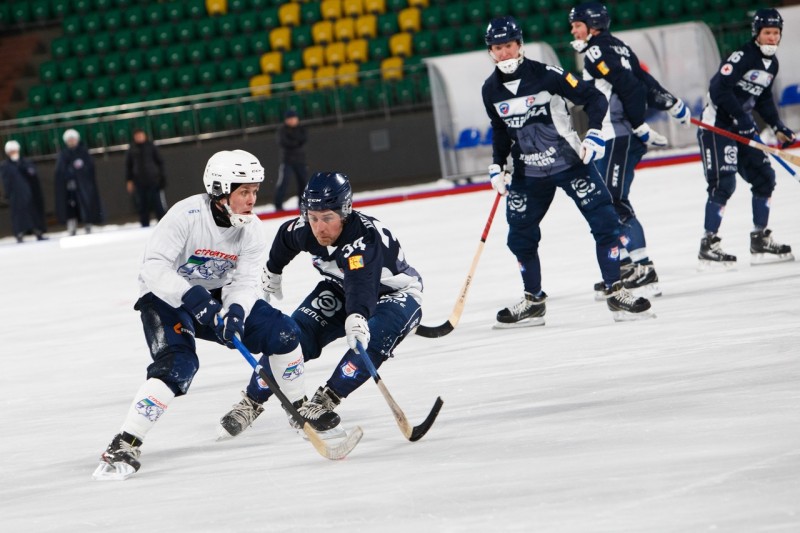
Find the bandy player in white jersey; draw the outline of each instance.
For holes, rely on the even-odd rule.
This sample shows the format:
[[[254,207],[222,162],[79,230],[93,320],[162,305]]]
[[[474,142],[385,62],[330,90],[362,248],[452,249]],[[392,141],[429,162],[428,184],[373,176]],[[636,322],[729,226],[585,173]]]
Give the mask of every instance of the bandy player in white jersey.
[[[238,335],[251,353],[268,354],[271,368],[286,396],[294,402],[304,398],[303,357],[299,350],[298,327],[294,321],[261,299],[260,278],[266,255],[268,241],[264,229],[252,211],[265,171],[253,154],[240,150],[218,152],[209,159],[203,177],[206,193],[192,196],[174,205],[156,227],[146,247],[139,278],[140,297],[133,308],[140,312],[146,341],[153,361],[147,368],[147,379],[136,393],[121,428],[102,455],[93,477],[102,480],[123,480],[139,470],[140,447],[147,434],[175,397],[185,395],[199,366],[195,339],[224,344],[231,348],[234,335]],[[314,428],[323,430],[338,423],[338,415],[332,412],[329,418],[312,421]],[[215,320],[218,315],[224,319],[221,326]]]

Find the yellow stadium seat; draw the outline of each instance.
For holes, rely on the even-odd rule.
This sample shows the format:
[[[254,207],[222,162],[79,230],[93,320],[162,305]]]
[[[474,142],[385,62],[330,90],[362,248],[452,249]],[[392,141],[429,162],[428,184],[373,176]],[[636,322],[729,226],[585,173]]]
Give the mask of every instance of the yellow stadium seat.
[[[252,96],[267,96],[271,94],[271,76],[266,74],[261,74],[252,77],[249,82],[250,91]]]
[[[371,13],[367,15],[364,15],[356,19],[355,28],[356,38],[363,38],[368,39],[377,37],[377,17]]]
[[[262,73],[267,74],[278,74],[282,73],[282,52],[278,51],[272,51],[263,54],[260,59],[260,64]]]
[[[315,86],[314,81],[314,73],[313,69],[304,68],[296,70],[292,75],[292,79],[295,91],[313,91]]]
[[[342,4],[343,14],[346,16],[355,18],[363,14],[364,10],[363,0],[342,0]]]
[[[345,43],[341,42],[336,42],[328,45],[325,49],[325,59],[327,64],[335,66],[345,62],[347,58],[346,47]]]
[[[336,40],[347,42],[354,39],[355,35],[355,23],[353,18],[341,18],[334,23],[334,32]]]
[[[318,69],[316,73],[316,85],[318,89],[334,88],[336,84],[336,67],[332,66],[325,66]]]
[[[384,59],[381,63],[381,76],[383,80],[399,80],[403,78],[403,58],[399,57],[391,57]]]
[[[281,5],[278,10],[278,15],[281,26],[290,26],[295,27],[300,25],[301,17],[301,11],[300,4],[296,2],[288,2]]]
[[[335,20],[341,18],[342,14],[342,5],[341,0],[323,0],[320,6],[320,10],[322,18],[326,20]]]
[[[222,15],[227,14],[227,0],[205,0],[205,4],[207,13],[211,16],[216,15]]]
[[[365,13],[374,14],[372,15],[382,14],[386,12],[386,4],[385,0],[364,0],[364,9]]]
[[[354,63],[344,63],[337,68],[337,82],[339,86],[348,85],[359,85],[359,80],[358,76],[359,66]]]
[[[334,40],[334,27],[332,22],[328,20],[324,20],[315,23],[312,27],[312,37],[315,44],[326,45]]]
[[[414,7],[425,8],[429,6],[429,0],[408,0],[408,4],[410,7]]]
[[[391,36],[389,40],[389,46],[391,53],[391,55],[401,57],[410,57],[412,54],[412,37],[410,33],[402,32]]]
[[[421,23],[421,17],[420,10],[417,8],[411,7],[401,10],[398,16],[398,26],[401,31],[412,32],[416,32],[420,31]]]
[[[347,60],[348,62],[357,63],[363,63],[367,61],[368,57],[368,41],[364,39],[358,39],[348,42],[346,46]]]
[[[320,45],[308,46],[303,51],[303,63],[306,68],[319,68],[325,64],[325,49]]]
[[[291,49],[291,29],[288,27],[279,27],[274,29],[269,33],[270,47],[272,50],[283,51],[287,51]]]

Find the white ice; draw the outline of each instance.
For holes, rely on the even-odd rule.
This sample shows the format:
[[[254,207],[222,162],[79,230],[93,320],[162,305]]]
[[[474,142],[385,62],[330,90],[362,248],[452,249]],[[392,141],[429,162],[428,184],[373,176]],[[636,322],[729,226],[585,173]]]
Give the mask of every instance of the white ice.
[[[128,481],[103,483],[90,480],[100,454],[119,427],[150,360],[134,304],[138,266],[149,231],[131,227],[19,246],[7,239],[0,245],[0,259],[6,279],[0,311],[1,344],[0,371],[0,532],[170,531],[431,532],[796,532],[800,524],[800,262],[753,267],[749,266],[750,191],[740,179],[720,230],[725,250],[739,256],[738,271],[698,274],[695,261],[702,230],[705,191],[700,162],[639,171],[632,194],[665,295],[653,300],[656,320],[616,324],[604,304],[593,301],[592,284],[600,279],[588,226],[560,191],[542,226],[541,256],[548,309],[544,328],[491,330],[496,311],[519,300],[522,291],[515,261],[505,245],[506,227],[502,208],[495,219],[459,324],[454,332],[440,339],[408,338],[379,372],[412,423],[420,423],[439,394],[446,401],[437,423],[419,443],[404,440],[374,382],[368,382],[337,409],[346,425],[364,428],[363,441],[344,462],[326,461],[291,430],[274,399],[254,426],[235,440],[215,442],[216,421],[239,399],[251,369],[238,353],[206,342],[199,347],[201,368],[188,395],[176,400],[145,440],[141,470]],[[364,208],[392,229],[426,282],[423,324],[436,325],[448,319],[477,247],[494,196],[488,191]],[[800,249],[800,184],[778,167],[771,222],[775,237]],[[285,271],[283,310],[289,313],[319,279],[304,255]],[[325,381],[345,349],[338,341],[307,366],[308,393]],[[274,232],[281,220],[264,222]]]

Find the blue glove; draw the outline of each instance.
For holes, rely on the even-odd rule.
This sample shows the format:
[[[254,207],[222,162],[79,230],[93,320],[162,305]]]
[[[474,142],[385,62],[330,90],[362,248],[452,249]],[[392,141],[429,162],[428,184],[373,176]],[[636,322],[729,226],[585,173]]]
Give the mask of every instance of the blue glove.
[[[795,140],[795,133],[790,129],[782,124],[780,124],[773,127],[776,137],[781,144],[784,149],[790,146]]]
[[[737,120],[737,132],[740,136],[745,137],[749,139],[754,139],[757,133],[755,124],[750,116],[744,115]]]
[[[234,336],[238,336],[241,340],[244,333],[244,309],[238,304],[231,304],[220,325],[219,321],[215,324],[215,328],[218,338],[230,348],[235,348],[232,342]]]
[[[205,326],[213,325],[216,315],[222,308],[221,304],[214,299],[207,289],[198,285],[191,288],[182,296],[183,307],[190,312],[196,321]]]

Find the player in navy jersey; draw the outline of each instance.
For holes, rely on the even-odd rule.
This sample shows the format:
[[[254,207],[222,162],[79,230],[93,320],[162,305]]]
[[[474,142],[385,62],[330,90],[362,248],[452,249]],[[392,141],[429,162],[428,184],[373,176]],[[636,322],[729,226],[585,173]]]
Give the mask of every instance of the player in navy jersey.
[[[145,437],[175,398],[186,394],[199,367],[196,345],[197,338],[233,347],[232,338],[236,334],[252,352],[263,354],[262,362],[276,374],[289,400],[296,401],[304,396],[302,357],[292,353],[299,346],[298,329],[293,320],[272,307],[260,297],[259,279],[266,254],[267,235],[252,211],[264,172],[258,160],[246,151],[219,151],[208,160],[203,179],[207,193],[191,196],[174,205],[156,226],[145,250],[139,278],[140,296],[134,308],[139,311],[152,362],[147,369],[147,378],[136,394],[121,428],[101,457],[101,462],[94,474],[95,479],[123,480],[139,470],[140,447]],[[333,427],[338,424],[338,414],[321,421]],[[317,429],[325,430],[318,417],[310,423]]]
[[[300,330],[299,339],[305,361],[320,357],[323,347],[344,336],[350,348],[341,359],[327,383],[316,391],[312,399],[298,404],[300,414],[311,421],[331,413],[340,402],[371,377],[355,350],[358,342],[365,348],[376,368],[393,355],[394,348],[420,323],[423,284],[419,273],[407,263],[399,242],[391,232],[376,219],[352,209],[352,190],[347,176],[340,173],[320,172],[311,177],[301,197],[301,216],[283,223],[274,239],[262,277],[262,287],[267,298],[282,299],[282,276],[284,268],[301,252],[310,253],[314,267],[323,278],[291,315]],[[272,394],[254,373],[240,404],[222,418],[221,424],[234,417],[236,409],[247,410],[253,404],[259,406]],[[341,428],[334,428],[322,435],[328,438],[342,434]],[[248,426],[242,424],[239,433]]]
[[[482,86],[483,101],[493,129],[493,164],[489,166],[490,181],[499,194],[507,195],[506,215],[509,226],[507,244],[519,263],[524,289],[522,301],[497,313],[497,327],[516,327],[544,324],[546,294],[542,290],[540,261],[538,251],[541,234],[539,225],[551,204],[557,188],[563,189],[574,202],[589,225],[596,243],[596,254],[603,280],[603,294],[616,321],[651,317],[650,302],[645,298],[637,298],[620,282],[619,247],[620,224],[609,193],[592,162],[604,156],[605,140],[600,130],[609,104],[600,91],[561,68],[524,58],[522,44],[522,32],[513,17],[502,17],[490,21],[484,39],[496,68]],[[573,128],[566,100],[584,107],[589,119],[589,130],[582,142]],[[514,163],[511,173],[504,169],[509,155]]]
[[[751,262],[755,264],[793,260],[790,246],[775,242],[768,227],[771,196],[775,187],[775,173],[766,153],[701,128],[698,135],[707,183],[708,198],[705,210],[704,235],[701,241],[699,256],[701,267],[716,265],[727,269],[735,265],[736,257],[723,251],[717,233],[720,227],[725,207],[735,189],[737,171],[750,186],[752,197],[753,230],[750,234]],[[778,11],[770,8],[757,10],[752,21],[752,39],[727,57],[711,80],[701,121],[749,138],[755,138],[757,134],[752,112],[756,111],[767,125],[771,127],[785,148],[795,140],[795,134],[780,120],[771,90],[778,68],[778,60],[775,55],[782,36],[783,20]]]
[[[663,147],[667,145],[667,139],[649,127],[645,120],[647,107],[664,110],[686,127],[690,125],[690,112],[682,101],[663,88],[655,78],[643,69],[634,51],[625,43],[611,34],[609,30],[611,20],[605,6],[597,2],[588,2],[572,8],[569,14],[573,48],[584,55],[584,79],[593,83],[609,100],[609,111],[603,125],[603,134],[606,139],[606,154],[595,163],[611,194],[622,225],[621,276],[625,287],[633,290],[642,289],[645,294],[660,296],[656,271],[647,251],[644,230],[635,213],[629,198],[635,167],[650,147]],[[602,294],[603,282],[595,285],[595,293]]]

